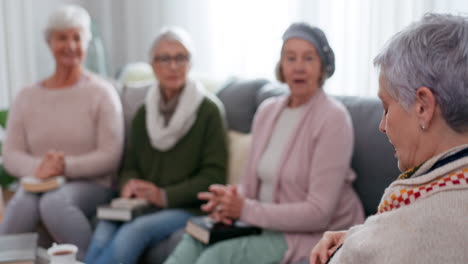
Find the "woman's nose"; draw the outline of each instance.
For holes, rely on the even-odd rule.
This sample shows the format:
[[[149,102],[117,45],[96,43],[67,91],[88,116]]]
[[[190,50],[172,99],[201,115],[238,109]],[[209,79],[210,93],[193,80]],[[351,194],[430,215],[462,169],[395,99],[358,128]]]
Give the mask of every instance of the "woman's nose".
[[[384,114],[383,113],[381,120],[379,124],[379,128],[380,132],[384,133],[385,135],[386,131],[385,126],[386,126],[384,118]]]

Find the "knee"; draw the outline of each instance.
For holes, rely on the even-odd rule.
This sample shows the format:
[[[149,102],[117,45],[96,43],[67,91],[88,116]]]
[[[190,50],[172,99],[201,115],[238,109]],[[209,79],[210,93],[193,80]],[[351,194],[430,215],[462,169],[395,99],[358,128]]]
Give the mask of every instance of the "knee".
[[[235,252],[239,245],[232,240],[225,240],[227,241],[222,241],[215,244],[211,246],[206,248],[200,256],[197,263],[228,263],[231,259],[231,262],[233,257],[233,252]]]
[[[57,194],[53,193],[45,193],[41,198],[39,202],[39,207],[41,211],[51,209],[49,208],[54,207],[61,204],[62,203],[61,200],[62,200]]]
[[[65,209],[66,209],[67,202],[66,197],[58,193],[45,193],[41,198],[39,202],[39,209],[42,220],[47,219],[56,218],[61,214],[65,214],[67,213]]]
[[[202,253],[198,259],[196,263],[198,264],[199,263],[224,263],[225,258],[222,252],[218,248],[214,247],[207,247]]]
[[[121,225],[119,229],[116,234],[115,241],[118,245],[119,243],[126,244],[131,243],[133,239],[143,238],[144,236],[149,230],[145,229],[138,221],[134,220],[135,221],[124,223],[126,224]]]
[[[33,210],[38,210],[38,203],[39,197],[35,194],[28,193],[20,190],[16,193],[8,203],[7,209],[16,211],[24,209],[35,211]]]
[[[120,226],[116,223],[111,222],[107,221],[100,221],[94,233],[92,242],[103,246],[109,243],[114,237],[116,232],[119,227]]]
[[[39,217],[38,201],[38,196],[31,194],[25,193],[20,190],[15,195],[9,202],[6,208],[3,216],[3,220],[0,224],[0,234],[5,234],[21,232],[28,232],[32,231],[36,224]]]

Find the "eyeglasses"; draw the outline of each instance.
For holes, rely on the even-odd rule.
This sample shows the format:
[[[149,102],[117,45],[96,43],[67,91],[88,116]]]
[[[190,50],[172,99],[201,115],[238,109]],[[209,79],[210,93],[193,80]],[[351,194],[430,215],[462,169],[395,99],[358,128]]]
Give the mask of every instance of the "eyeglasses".
[[[174,61],[176,66],[180,67],[182,66],[186,66],[189,60],[189,56],[187,55],[179,54],[175,56],[164,55],[160,56],[156,56],[153,58],[153,62],[165,67],[170,66],[172,60],[173,61]]]

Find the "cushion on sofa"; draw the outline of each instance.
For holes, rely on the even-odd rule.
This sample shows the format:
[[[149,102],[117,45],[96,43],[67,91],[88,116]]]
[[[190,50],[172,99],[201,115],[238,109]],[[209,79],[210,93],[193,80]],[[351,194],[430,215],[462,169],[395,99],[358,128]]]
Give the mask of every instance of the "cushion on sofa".
[[[269,81],[262,79],[250,80],[252,81],[244,80],[239,81],[235,80],[232,80],[219,91],[217,95],[224,105],[229,129],[235,130],[244,133],[249,133],[254,114],[255,114],[257,106],[257,96],[259,89]]]
[[[152,85],[152,82],[145,82],[141,83],[135,83],[124,85],[121,90],[120,94],[123,110],[125,129],[125,134],[127,139],[130,131],[131,123],[136,113],[141,106],[145,102],[146,95],[149,89]]]
[[[249,153],[251,142],[251,134],[242,133],[237,131],[232,130],[228,132],[229,144],[229,153],[228,176],[228,184],[238,184],[246,168]]]

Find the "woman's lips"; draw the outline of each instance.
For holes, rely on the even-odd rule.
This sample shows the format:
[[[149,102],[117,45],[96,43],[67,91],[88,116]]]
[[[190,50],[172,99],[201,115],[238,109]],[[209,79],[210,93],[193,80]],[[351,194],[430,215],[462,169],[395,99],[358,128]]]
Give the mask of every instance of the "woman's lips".
[[[296,79],[295,78],[294,83],[299,84],[305,83],[305,80],[303,79]]]

